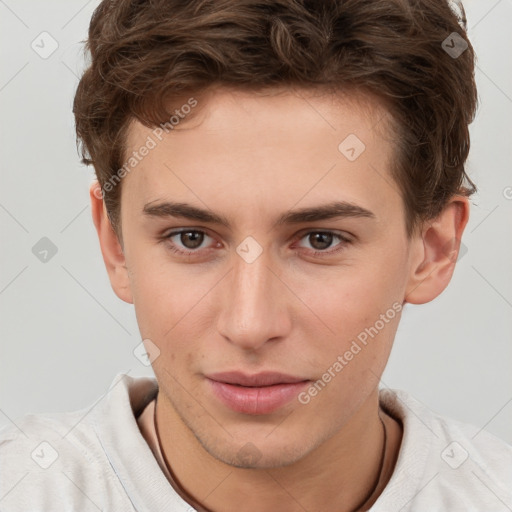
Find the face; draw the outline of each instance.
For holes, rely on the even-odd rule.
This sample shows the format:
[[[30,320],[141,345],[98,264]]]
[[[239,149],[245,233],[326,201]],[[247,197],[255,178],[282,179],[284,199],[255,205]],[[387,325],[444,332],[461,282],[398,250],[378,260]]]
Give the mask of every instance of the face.
[[[373,99],[361,104],[354,100],[310,91],[282,91],[267,95],[221,89],[199,99],[194,115],[157,139],[152,129],[136,123],[131,126],[128,140],[131,154],[152,137],[157,143],[123,180],[121,200],[122,236],[130,289],[142,338],[151,342],[147,350],[154,355],[153,368],[160,387],[161,406],[183,422],[208,453],[228,464],[262,467],[284,466],[300,459],[334,435],[376,397],[378,382],[386,363],[398,323],[411,265],[402,199],[389,171],[393,149],[387,136],[385,111]]]

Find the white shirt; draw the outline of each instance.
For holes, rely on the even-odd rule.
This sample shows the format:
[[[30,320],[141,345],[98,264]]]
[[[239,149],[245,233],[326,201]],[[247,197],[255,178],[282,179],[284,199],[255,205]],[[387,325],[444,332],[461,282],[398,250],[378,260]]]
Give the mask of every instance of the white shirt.
[[[108,392],[91,406],[74,412],[28,415],[0,430],[0,512],[51,512],[149,511],[191,512],[195,510],[171,485],[158,453],[153,453],[141,432],[137,418],[158,392],[157,379],[144,377],[136,378],[120,373],[115,378]],[[434,512],[439,511],[460,512],[512,512],[512,446],[477,428],[438,416],[404,391],[380,390],[381,407],[403,423],[403,438],[396,466],[390,481],[372,508],[371,512]]]

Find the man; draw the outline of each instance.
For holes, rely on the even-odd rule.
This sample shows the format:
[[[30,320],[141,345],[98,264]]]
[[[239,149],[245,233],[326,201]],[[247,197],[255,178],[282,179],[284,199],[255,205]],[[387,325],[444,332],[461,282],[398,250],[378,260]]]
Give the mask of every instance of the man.
[[[458,15],[440,0],[333,1],[254,0],[119,2],[101,2],[91,21],[88,44],[92,59],[77,88],[74,110],[84,162],[93,164],[98,178],[90,190],[93,218],[111,284],[119,298],[134,305],[143,345],[157,379],[116,376],[109,391],[92,409],[50,416],[30,416],[2,433],[2,504],[6,510],[65,510],[354,511],[511,510],[512,447],[479,429],[437,416],[403,391],[379,390],[379,380],[386,365],[404,305],[429,303],[445,289],[452,277],[474,187],[463,169],[469,149],[468,127],[476,107],[473,52]]]

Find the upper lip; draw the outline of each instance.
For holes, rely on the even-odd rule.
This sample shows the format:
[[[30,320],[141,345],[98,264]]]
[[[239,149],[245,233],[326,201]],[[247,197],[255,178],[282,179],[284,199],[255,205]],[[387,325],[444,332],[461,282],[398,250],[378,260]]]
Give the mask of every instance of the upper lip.
[[[256,387],[303,382],[309,380],[301,377],[297,377],[277,372],[262,372],[257,374],[251,375],[236,371],[224,372],[206,375],[207,378],[219,382],[250,387]]]

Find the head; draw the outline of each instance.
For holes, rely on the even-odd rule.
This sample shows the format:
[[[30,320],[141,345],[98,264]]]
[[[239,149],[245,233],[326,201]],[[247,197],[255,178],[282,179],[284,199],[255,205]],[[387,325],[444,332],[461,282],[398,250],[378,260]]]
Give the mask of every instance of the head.
[[[113,290],[123,300],[134,305],[141,336],[159,356],[152,361],[161,395],[209,454],[225,462],[241,466],[240,449],[251,441],[259,452],[248,464],[263,467],[288,464],[305,456],[357,417],[374,394],[390,352],[404,303],[428,303],[445,289],[453,272],[459,242],[468,218],[468,197],[475,189],[463,170],[469,149],[469,126],[475,111],[474,54],[458,16],[440,0],[334,1],[139,1],[102,2],[93,15],[87,45],[92,59],[79,84],[73,106],[83,162],[93,164],[99,182],[90,188],[94,219]],[[215,373],[235,370],[252,375],[264,371],[280,372],[309,381],[295,398],[268,414],[234,411],[218,400],[207,377]],[[457,33],[455,44],[468,46],[455,58],[442,42]]]

